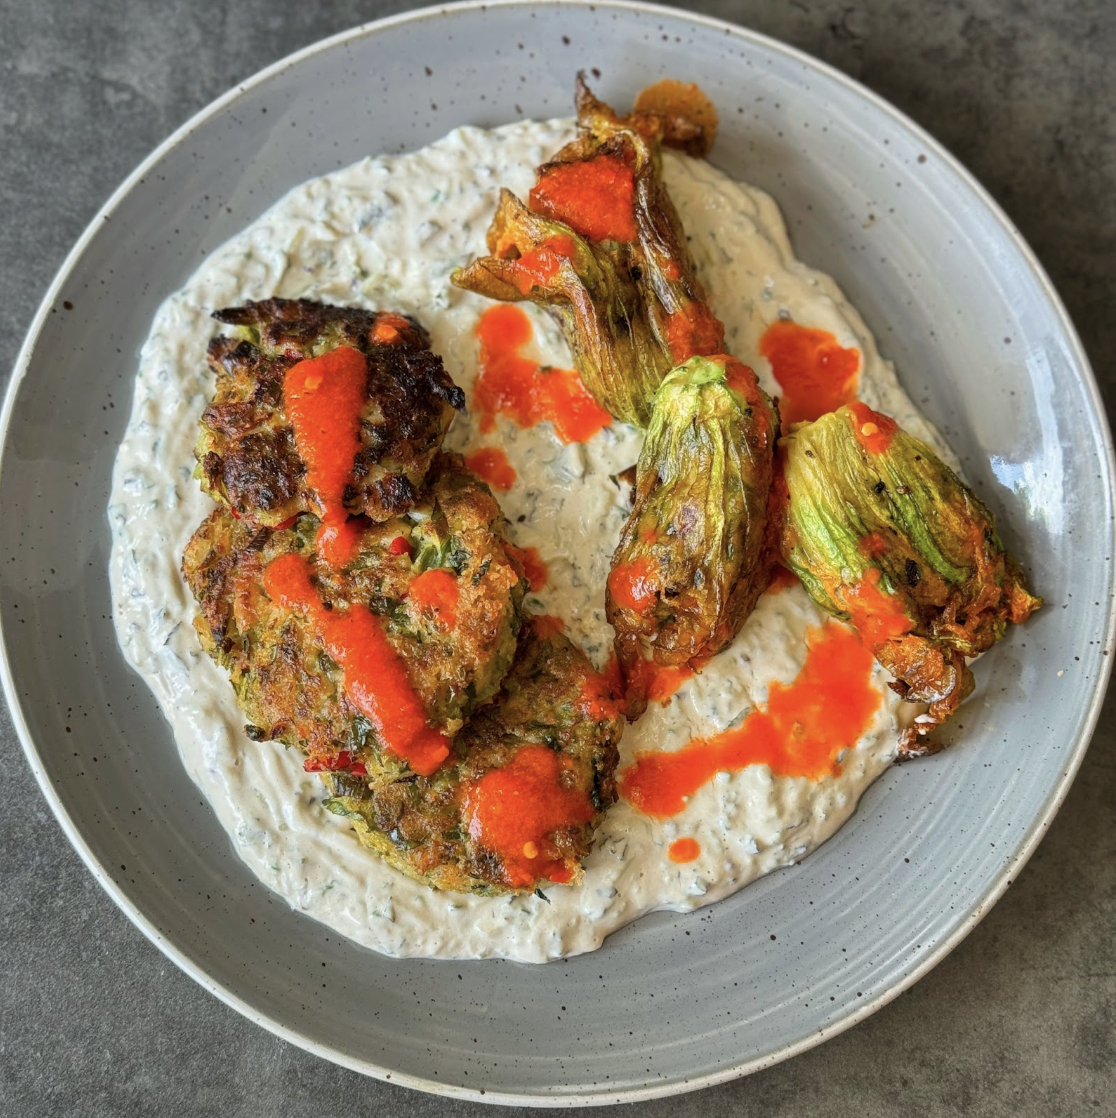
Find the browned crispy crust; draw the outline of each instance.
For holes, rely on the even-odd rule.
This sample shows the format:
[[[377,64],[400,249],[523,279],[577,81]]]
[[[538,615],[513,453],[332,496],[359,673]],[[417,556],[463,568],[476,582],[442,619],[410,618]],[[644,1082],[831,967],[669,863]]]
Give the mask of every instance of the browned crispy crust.
[[[204,649],[226,668],[255,738],[281,740],[322,765],[334,764],[339,753],[359,754],[369,771],[402,772],[406,767],[379,748],[369,725],[343,693],[341,672],[322,651],[321,637],[302,615],[271,602],[263,588],[263,569],[279,555],[294,551],[306,556],[323,599],[338,609],[360,602],[382,618],[388,640],[405,662],[409,680],[426,707],[429,723],[452,737],[469,714],[497,693],[513,658],[526,583],[518,559],[507,549],[503,515],[488,489],[464,469],[458,456],[442,455],[435,461],[419,519],[404,517],[364,528],[357,556],[342,570],[320,563],[313,550],[317,519],[307,514],[285,531],[254,527],[218,507],[187,543],[182,571],[201,611],[195,622]],[[452,627],[408,600],[408,589],[421,572],[442,567],[458,581],[456,620]],[[393,553],[392,542],[402,536],[412,545],[410,554]]]
[[[360,839],[398,870],[438,888],[489,894],[527,892],[545,882],[541,879],[527,886],[513,885],[499,853],[484,848],[471,834],[463,818],[461,791],[487,773],[508,765],[523,748],[543,746],[558,753],[566,761],[565,786],[585,792],[597,813],[589,823],[568,825],[548,834],[547,857],[563,862],[576,881],[581,875],[580,863],[592,849],[593,836],[604,810],[616,800],[615,772],[618,761],[617,745],[625,722],[615,707],[607,703],[588,709],[582,701],[587,689],[598,685],[599,677],[583,653],[543,618],[524,625],[515,659],[499,697],[472,718],[458,738],[458,760],[428,777],[406,782],[374,782],[334,772],[323,777],[335,796],[327,803],[331,810],[350,818]]]
[[[251,524],[275,526],[303,512],[320,512],[283,406],[283,379],[287,370],[298,362],[346,345],[359,350],[367,360],[367,402],[361,414],[360,445],[344,500],[347,510],[382,521],[411,509],[455,410],[464,407],[464,395],[446,375],[440,358],[430,350],[427,332],[411,318],[391,313],[325,305],[304,300],[272,299],[217,311],[213,317],[238,329],[236,336],[220,335],[211,341],[206,359],[216,376],[215,396],[202,413],[200,437],[195,451],[202,488]]]
[[[304,515],[292,529],[251,528],[220,507],[204,522],[187,547],[182,568],[201,609],[195,624],[205,650],[227,669],[252,740],[278,739],[304,753],[316,769],[358,762],[367,772],[324,771],[330,811],[349,818],[360,840],[400,871],[438,888],[485,893],[525,892],[543,882],[513,883],[499,855],[471,838],[463,816],[461,789],[511,762],[524,747],[545,746],[565,758],[564,786],[585,792],[597,814],[591,821],[562,827],[548,834],[546,857],[564,863],[569,876],[578,877],[601,814],[616,798],[615,775],[623,720],[585,654],[542,618],[520,627],[518,610],[524,588],[522,573],[485,515],[500,512],[491,496],[448,455],[436,462],[431,484],[435,503],[423,524],[442,518],[456,526],[452,546],[424,546],[416,536],[413,557],[390,554],[390,538],[405,527],[405,519],[367,528],[358,558],[342,572],[321,567],[313,562],[314,517]],[[451,731],[472,715],[457,735],[450,760],[430,777],[421,777],[381,749],[371,726],[349,702],[340,670],[322,650],[320,636],[304,616],[273,603],[263,588],[263,569],[279,555],[292,551],[307,555],[323,599],[338,608],[359,600],[381,615],[390,642],[404,658],[413,687],[426,701],[431,723]],[[441,633],[403,597],[417,570],[431,557],[461,569],[458,621],[451,634]],[[487,534],[488,553],[479,548]]]

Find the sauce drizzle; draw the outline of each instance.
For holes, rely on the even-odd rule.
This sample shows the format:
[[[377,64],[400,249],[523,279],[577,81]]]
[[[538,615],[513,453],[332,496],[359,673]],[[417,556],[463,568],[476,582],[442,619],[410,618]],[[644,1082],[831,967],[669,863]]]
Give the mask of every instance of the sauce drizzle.
[[[866,570],[861,581],[855,585],[841,587],[835,596],[836,600],[849,613],[851,621],[869,647],[875,646],[906,635],[915,628],[915,622],[907,616],[904,599],[880,588],[881,570],[873,565]]]
[[[342,566],[354,556],[360,537],[359,522],[350,522],[343,504],[344,493],[352,473],[354,460],[360,451],[360,418],[367,394],[367,363],[363,354],[351,347],[340,347],[321,356],[301,361],[287,370],[283,383],[284,407],[292,426],[296,447],[307,468],[306,479],[319,507],[321,522],[316,542],[319,555],[333,566]]]
[[[603,154],[584,161],[551,164],[543,171],[529,195],[529,207],[533,212],[564,223],[577,233],[595,241],[632,242],[637,236],[634,208],[635,183],[631,167],[619,156]]]
[[[495,491],[506,492],[511,489],[517,477],[517,472],[511,465],[505,452],[499,447],[480,447],[464,457],[465,466],[489,485]]]
[[[452,629],[456,627],[459,592],[458,578],[451,572],[443,568],[433,568],[422,573],[413,580],[407,592],[407,598],[420,613],[431,613],[441,628]]]
[[[522,309],[512,304],[498,304],[486,309],[476,329],[480,345],[480,360],[474,390],[474,403],[481,414],[479,429],[487,434],[495,429],[495,415],[503,414],[525,429],[549,419],[562,443],[587,442],[612,421],[611,415],[596,403],[575,371],[551,367],[542,367],[519,352],[532,338],[532,323]]]
[[[572,768],[572,760],[544,746],[523,746],[506,766],[487,772],[478,780],[462,788],[462,813],[469,835],[477,845],[500,856],[510,885],[522,889],[544,878],[560,883],[571,881],[575,873],[551,838],[556,830],[591,823],[596,811],[585,792],[563,786],[562,773]]]
[[[425,711],[407,676],[405,665],[388,641],[378,618],[365,606],[355,604],[347,608],[326,610],[311,580],[309,563],[303,556],[291,552],[274,559],[264,571],[264,587],[269,597],[287,609],[303,612],[319,632],[328,655],[343,669],[345,692],[356,707],[368,718],[385,748],[408,763],[421,776],[430,776],[449,755],[449,743],[443,734],[427,725]]]
[[[862,447],[871,454],[882,454],[888,449],[898,429],[896,422],[887,416],[875,411],[862,402],[853,400],[848,405],[851,413],[855,437]]]
[[[860,353],[856,348],[843,348],[831,332],[802,326],[791,320],[778,319],[767,328],[760,341],[760,353],[771,363],[773,374],[783,392],[779,405],[784,430],[794,423],[817,418],[855,400],[860,368]]]
[[[615,565],[610,572],[607,581],[608,589],[614,601],[620,606],[642,615],[652,607],[657,599],[658,579],[651,559],[645,556]]]
[[[541,557],[539,550],[535,547],[520,548],[508,542],[505,547],[508,552],[517,559],[523,568],[528,581],[530,592],[537,592],[545,586],[549,575],[547,564]]]
[[[800,580],[794,572],[780,564],[776,564],[772,572],[771,578],[765,593],[775,595],[792,586],[799,584]]]
[[[837,756],[866,732],[882,700],[871,682],[873,659],[856,634],[843,625],[830,622],[808,634],[806,663],[790,685],[774,682],[769,686],[768,709],[755,708],[738,728],[691,742],[676,752],[646,751],[637,753],[633,764],[619,775],[620,793],[638,810],[651,816],[671,816],[683,811],[688,797],[722,771],[738,771],[752,764],[767,764],[776,776],[796,776],[816,780],[841,771]]]
[[[695,300],[688,300],[681,309],[669,315],[666,320],[667,343],[672,359],[677,366],[694,356],[711,356],[721,354],[724,347],[724,325],[706,304]]]

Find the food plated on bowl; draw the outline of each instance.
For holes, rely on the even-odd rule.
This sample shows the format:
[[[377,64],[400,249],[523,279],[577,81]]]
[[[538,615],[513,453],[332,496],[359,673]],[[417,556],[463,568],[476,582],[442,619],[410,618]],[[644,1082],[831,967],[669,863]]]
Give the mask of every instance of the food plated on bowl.
[[[661,86],[623,117],[578,84],[578,119],[461,130],[411,155],[374,158],[300,187],[216,254],[160,312],[144,352],[133,420],[118,457],[112,506],[116,613],[123,649],[163,701],[185,759],[248,863],[274,890],[351,938],[389,954],[543,960],[594,949],[609,932],[649,910],[705,905],[808,853],[850,816],[862,791],[896,758],[933,751],[931,732],[972,689],[967,663],[1037,607],[981,503],[944,460],[950,453],[906,397],[860,318],[829,279],[794,260],[775,202],[704,163],[716,120],[696,90]],[[194,642],[175,560],[182,553],[202,647],[233,679],[235,698]],[[212,313],[235,332],[210,338]]]
[[[630,1101],[715,1084],[795,1054],[860,1020],[934,967],[996,902],[1049,825],[1083,755],[1106,673],[1111,601],[1109,444],[1088,364],[1042,268],[986,194],[941,146],[870,92],[806,56],[737,27],[641,5],[508,3],[415,13],[319,44],[230,92],[152,155],[99,214],[46,298],[10,394],[0,500],[12,532],[0,579],[8,696],[41,789],[97,879],[158,948],[213,994],[291,1042],[354,1069],[443,1093],[515,1103]],[[191,624],[197,608],[177,568],[189,537],[215,507],[192,476],[199,417],[215,391],[204,361],[208,338],[230,332],[210,312],[278,296],[350,307],[419,307],[448,373],[468,395],[480,345],[475,303],[452,354],[454,301],[430,320],[428,298],[353,294],[353,275],[394,268],[397,288],[409,283],[407,243],[379,222],[380,253],[365,238],[344,273],[324,274],[341,232],[411,196],[378,197],[355,214],[318,179],[371,153],[414,152],[455,127],[566,115],[576,66],[599,67],[592,87],[623,111],[643,84],[665,74],[700,81],[722,111],[712,165],[778,199],[799,258],[836,276],[847,303],[822,278],[796,305],[778,245],[753,236],[721,247],[702,215],[719,200],[715,182],[703,185],[701,205],[686,204],[668,151],[664,173],[714,309],[730,329],[761,339],[773,323],[761,280],[710,281],[709,270],[747,265],[778,282],[778,303],[861,354],[863,401],[925,438],[896,396],[884,401],[874,345],[844,307],[857,305],[898,367],[903,387],[939,428],[1048,606],[973,665],[978,690],[933,738],[958,744],[935,758],[889,768],[862,794],[855,816],[811,855],[698,912],[656,911],[607,937],[601,950],[543,967],[390,958],[303,914],[329,900],[354,907],[353,924],[410,920],[354,861],[353,821],[326,812],[318,773],[280,784],[260,761],[279,755],[297,773],[303,757],[275,742],[249,745],[227,676],[201,650]],[[183,756],[152,691],[123,656],[111,615],[106,506],[140,352],[162,302],[292,188],[315,180],[320,190],[297,212],[304,236],[287,255],[282,230],[270,230],[214,266],[184,352],[142,364],[153,385],[174,365],[193,371],[174,393],[178,422],[147,392],[150,447],[171,439],[176,473],[134,481],[136,505],[178,502],[178,536],[134,557],[166,563],[166,610],[130,615],[160,660],[171,716],[202,723],[195,750]],[[516,507],[516,484],[535,484],[513,440],[521,430],[498,415],[475,460],[507,482],[498,449],[519,472],[510,490],[493,489],[521,551],[537,545],[550,570],[536,598],[552,617],[553,582],[589,530],[577,520],[556,544],[532,536],[533,509]],[[772,605],[789,614],[800,594],[794,587],[762,598],[729,650],[741,665],[715,691],[742,699],[749,663],[779,645],[764,639]],[[720,781],[769,795],[761,765],[693,791],[695,816],[655,817],[709,854],[722,841],[712,825]],[[621,741],[623,773],[642,734],[647,750],[720,732],[711,718],[673,735],[658,699]],[[572,138],[568,131],[536,146],[506,185],[527,200],[539,166]],[[494,189],[453,257],[454,268],[478,258],[498,200]],[[658,856],[656,885],[673,880],[683,908],[702,867]],[[786,413],[787,397],[762,357],[729,337],[727,350],[749,366]],[[751,192],[729,212],[776,229]],[[521,302],[536,337],[559,338],[548,316]],[[569,370],[574,360],[564,344],[534,361]],[[719,657],[685,683],[699,699]],[[771,782],[803,798],[826,785]],[[556,906],[578,890],[554,885],[543,890]],[[638,461],[642,438],[615,464],[621,472]],[[584,524],[600,532],[601,505],[585,508]],[[790,688],[799,666],[785,660],[779,682]],[[530,53],[562,64],[525,70]],[[627,514],[627,498],[608,533],[615,541]],[[629,814],[621,798],[602,826]],[[446,450],[465,429],[458,412]],[[453,896],[420,887],[434,905]],[[752,836],[764,851],[775,827]],[[593,585],[607,585],[609,554]],[[188,775],[200,769],[211,798]],[[583,504],[600,492],[579,484]],[[221,754],[222,732],[238,749]]]

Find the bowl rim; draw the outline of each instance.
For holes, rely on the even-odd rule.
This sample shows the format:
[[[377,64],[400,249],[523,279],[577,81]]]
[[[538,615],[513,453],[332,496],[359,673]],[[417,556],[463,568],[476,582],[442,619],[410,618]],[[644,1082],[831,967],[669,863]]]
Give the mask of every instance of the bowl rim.
[[[680,1078],[619,1092],[594,1091],[557,1097],[468,1088],[404,1073],[368,1060],[355,1059],[256,1009],[194,962],[185,949],[163,935],[101,865],[57,795],[41,761],[17,693],[0,614],[0,680],[23,751],[38,784],[62,830],[98,883],[130,920],[167,958],[218,999],[269,1032],[319,1057],[362,1074],[437,1095],[495,1104],[561,1107],[637,1102],[690,1092],[724,1083],[789,1059],[841,1033],[883,1008],[935,967],[964,940],[1000,898],[1034,852],[1067,795],[1095,731],[1111,674],[1116,626],[1116,598],[1113,594],[1114,571],[1110,564],[1103,651],[1093,693],[1074,747],[1041,811],[1020,840],[1016,853],[984,896],[947,936],[898,982],[858,1008],[774,1053],[746,1060],[696,1078]],[[1065,306],[1032,249],[990,193],[944,145],[886,99],[828,63],[765,34],[716,17],[639,0],[463,0],[453,3],[419,8],[360,24],[294,51],[238,83],[190,117],[145,157],[98,209],[62,263],[42,299],[18,353],[0,413],[0,452],[5,445],[19,390],[56,297],[98,231],[156,164],[200,127],[246,93],[281,72],[342,44],[399,27],[469,11],[559,6],[587,10],[610,9],[685,21],[743,40],[765,51],[779,54],[842,85],[915,136],[959,178],[1012,241],[1054,311],[1082,377],[1102,453],[1103,485],[1111,499],[1116,468],[1113,438],[1096,377]],[[1116,524],[1109,524],[1112,542],[1116,545]]]

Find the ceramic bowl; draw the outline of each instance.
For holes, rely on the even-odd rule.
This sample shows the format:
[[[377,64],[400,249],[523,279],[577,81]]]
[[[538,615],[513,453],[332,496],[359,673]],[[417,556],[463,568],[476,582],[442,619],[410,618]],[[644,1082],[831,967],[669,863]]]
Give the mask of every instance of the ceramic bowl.
[[[421,11],[358,29],[294,55],[216,101],[157,150],[113,196],[70,255],[36,318],[7,397],[0,493],[0,589],[5,683],[28,758],[64,830],[117,904],[177,963],[231,1006],[288,1039],[345,1066],[423,1089],[493,1101],[562,1105],[635,1100],[721,1082],[804,1050],[877,1009],[940,960],[994,903],[1047,827],[1083,754],[1099,708],[1112,629],[1112,457],[1095,385],[1065,312],[1026,245],[981,188],[938,144],[869,91],[796,51],[738,28],[679,12],[633,4],[509,3]],[[158,305],[215,248],[299,182],[370,154],[416,148],[458,126],[569,114],[576,69],[593,70],[598,93],[619,106],[660,75],[699,81],[720,108],[722,124],[713,162],[773,193],[784,210],[799,257],[833,275],[865,316],[912,396],[949,439],[1049,606],[978,664],[979,695],[955,721],[959,745],[934,759],[893,769],[868,791],[854,819],[816,854],[695,915],[654,914],[615,934],[598,953],[544,966],[392,960],[350,944],[286,905],[248,872],[185,771],[154,699],[121,658],[110,618],[106,505],[113,457],[127,417],[137,354]]]

